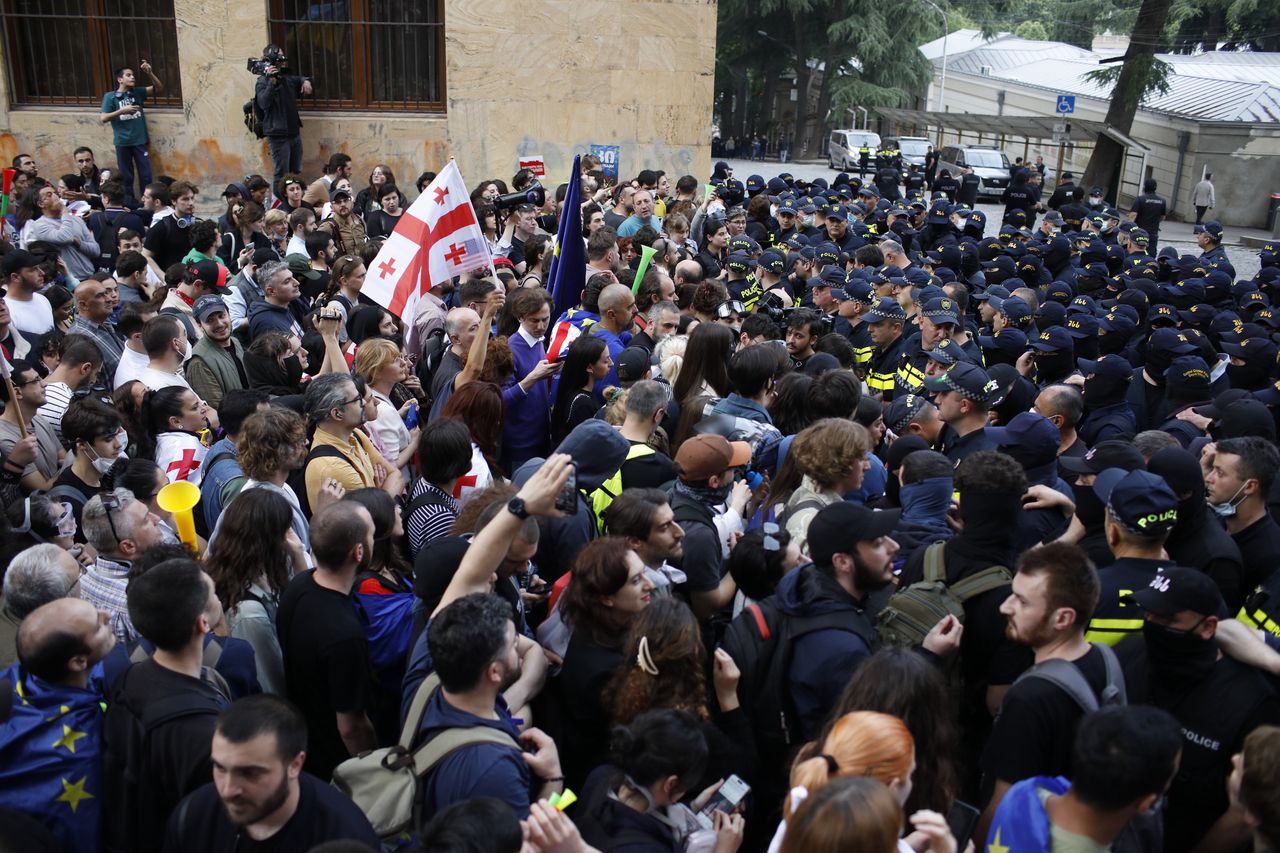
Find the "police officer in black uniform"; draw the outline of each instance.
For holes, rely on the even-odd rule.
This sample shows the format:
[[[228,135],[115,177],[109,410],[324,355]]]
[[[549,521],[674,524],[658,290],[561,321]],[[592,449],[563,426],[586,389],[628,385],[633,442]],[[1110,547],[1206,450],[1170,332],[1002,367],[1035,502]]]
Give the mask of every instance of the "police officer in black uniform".
[[[851,255],[866,242],[851,231],[848,226],[848,213],[842,205],[837,204],[832,206],[827,212],[827,235],[830,242],[835,245],[839,252]]]
[[[1149,178],[1144,181],[1142,194],[1135,197],[1128,217],[1149,236],[1148,250],[1153,256],[1158,250],[1159,228],[1168,211],[1168,202],[1156,193],[1157,181],[1153,178]]]
[[[815,218],[818,208],[818,203],[811,197],[805,196],[798,201],[801,217],[796,227],[799,234],[811,242],[815,239],[822,239],[823,230],[815,224]]]
[[[1076,430],[1082,441],[1092,448],[1105,440],[1129,438],[1136,434],[1136,419],[1132,408],[1126,399],[1130,385],[1134,380],[1134,369],[1123,355],[1109,353],[1096,360],[1078,360],[1078,365],[1085,376],[1084,395],[1086,415]]]
[[[793,234],[797,233],[796,222],[799,209],[795,199],[789,197],[781,200],[779,204],[774,217],[778,227],[769,233],[769,242],[771,246],[782,247]]]
[[[1064,223],[1064,230],[1071,231],[1080,231],[1083,227],[1082,223],[1093,211],[1084,203],[1085,191],[1083,187],[1074,186],[1057,208],[1063,217]],[[1050,206],[1053,207],[1053,199],[1051,198]]]
[[[1198,244],[1203,251],[1199,258],[1206,263],[1211,263],[1228,260],[1225,251],[1221,244],[1224,238],[1224,230],[1222,224],[1216,220],[1212,220],[1194,228]]]
[[[959,189],[956,195],[955,202],[965,205],[971,209],[976,206],[982,178],[976,174],[971,167],[965,166],[961,168],[961,176],[959,180]]]
[[[951,202],[955,202],[960,188],[960,183],[953,177],[949,169],[942,169],[938,178],[933,184],[932,189],[934,193],[942,193]]]
[[[832,296],[839,304],[837,312],[839,318],[833,328],[844,334],[854,348],[855,356],[855,369],[861,377],[865,379],[870,362],[875,350],[875,344],[871,337],[867,315],[869,308],[877,302],[874,289],[867,280],[856,275],[857,270],[849,275],[844,288],[833,289]]]
[[[899,368],[897,380],[897,394],[918,393],[926,377],[926,366],[929,359],[929,353],[950,340],[959,324],[957,305],[954,300],[944,297],[935,297],[927,301],[921,308],[919,317],[920,331],[912,336],[904,344],[902,363]],[[940,358],[943,364],[954,364],[961,356]],[[956,345],[955,350],[962,353],[962,348]]]
[[[1072,172],[1063,172],[1060,181],[1056,186],[1047,204],[1049,209],[1058,210],[1071,199],[1075,186]]]
[[[1214,639],[1219,619],[1227,617],[1222,596],[1212,579],[1196,569],[1174,566],[1159,572],[1145,588],[1136,591],[1126,600],[1144,612],[1143,636],[1126,639],[1115,648],[1124,671],[1129,704],[1153,704],[1174,714],[1183,729],[1184,745],[1179,770],[1169,788],[1164,816],[1164,848],[1167,853],[1186,853],[1204,839],[1209,829],[1226,813],[1230,805],[1224,782],[1232,771],[1232,756],[1241,750],[1245,736],[1259,726],[1280,724],[1280,700],[1261,672],[1222,655]]]
[[[908,172],[904,179],[905,190],[908,197],[914,197],[922,193],[924,188],[924,177],[921,173],[918,165],[914,164],[910,164],[908,168]]]
[[[980,451],[996,449],[996,442],[985,433],[989,410],[1000,402],[1003,395],[999,384],[980,366],[967,362],[958,362],[947,373],[924,380],[925,393],[934,394],[940,416],[947,425],[943,432],[941,452],[955,464]]]
[[[1015,171],[1010,186],[1006,188],[1000,199],[1005,205],[1005,217],[1015,210],[1022,210],[1027,214],[1028,226],[1035,216],[1036,194],[1027,184],[1028,171],[1024,168]]]
[[[754,292],[753,283],[757,289],[758,285],[749,278],[748,273],[753,267],[752,259],[746,251],[730,251],[723,266],[727,272],[727,277],[724,283],[730,295],[730,299],[745,304],[753,294],[757,300],[760,293]]]
[[[1111,564],[1099,569],[1100,596],[1086,635],[1087,640],[1113,646],[1128,637],[1142,634],[1144,621],[1143,611],[1126,600],[1132,591],[1145,588],[1160,571],[1175,564],[1164,552],[1164,545],[1177,520],[1177,497],[1163,478],[1141,469],[1129,471],[1119,468],[1108,468],[1097,474],[1091,488],[1105,509],[1104,532],[1106,544],[1114,559]]]
[[[883,160],[883,164],[876,172],[874,182],[881,198],[890,201],[895,201],[901,198],[899,187],[901,175],[889,162],[889,158],[886,151]]]
[[[907,317],[900,305],[891,297],[881,297],[865,316],[870,337],[876,347],[870,359],[866,381],[871,394],[887,401],[894,399],[896,379],[902,356],[904,343],[902,333]]]

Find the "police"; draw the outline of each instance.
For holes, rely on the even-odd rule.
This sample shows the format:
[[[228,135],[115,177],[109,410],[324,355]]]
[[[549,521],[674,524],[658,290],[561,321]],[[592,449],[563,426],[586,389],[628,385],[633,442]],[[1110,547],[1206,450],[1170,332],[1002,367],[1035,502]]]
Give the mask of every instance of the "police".
[[[896,390],[898,394],[918,392],[926,377],[926,365],[929,353],[944,341],[950,340],[959,322],[957,306],[953,299],[935,297],[925,302],[919,315],[920,332],[904,344],[903,356],[896,378]]]
[[[905,191],[908,197],[915,197],[923,192],[924,186],[924,177],[921,173],[917,164],[910,164],[908,168],[908,172],[904,180]]]
[[[1090,212],[1101,212],[1105,207],[1105,193],[1102,187],[1098,186],[1094,186],[1090,189],[1086,204]]]
[[[1199,259],[1206,263],[1227,262],[1227,257],[1222,244],[1224,237],[1224,230],[1222,224],[1215,219],[1206,223],[1194,227],[1197,243],[1202,251]]]
[[[880,197],[889,201],[895,201],[901,198],[899,190],[900,172],[889,163],[888,159],[884,159],[884,164],[877,170],[874,181]]]
[[[846,276],[842,267],[835,265],[824,266],[819,275],[808,281],[808,291],[802,301],[803,307],[812,307],[820,311],[827,320],[827,325],[834,330],[835,315],[838,305],[832,297],[832,289],[842,288],[846,282]]]
[[[935,194],[940,193],[944,195],[949,202],[955,202],[960,188],[960,184],[951,174],[950,170],[946,169],[942,169],[937,180],[934,182],[933,189]]]
[[[826,217],[827,234],[830,241],[841,252],[851,255],[867,243],[848,229],[848,213],[842,205],[837,204],[828,209]]]
[[[876,347],[870,333],[867,314],[876,301],[875,291],[868,281],[856,275],[856,270],[848,276],[845,288],[832,290],[832,296],[839,304],[837,311],[838,319],[834,326],[835,330],[843,333],[853,346],[855,355],[855,371],[864,379]]]
[[[822,230],[816,223],[816,216],[818,208],[813,198],[806,196],[799,200],[800,218],[796,226],[798,234],[811,241],[816,237],[821,238]]]
[[[1077,430],[1081,440],[1091,448],[1106,440],[1128,438],[1136,434],[1136,416],[1126,398],[1131,384],[1134,380],[1134,370],[1126,358],[1118,354],[1107,354],[1096,360],[1079,359],[1078,363],[1085,378],[1083,395],[1087,413]],[[1111,327],[1107,334],[1115,334],[1114,325],[1119,321],[1110,316],[1103,319]]]
[[[1247,625],[1267,632],[1275,638],[1274,643],[1280,644],[1280,572],[1274,572],[1268,580],[1247,597],[1236,618]]]
[[[1029,174],[1025,167],[1014,170],[1011,183],[1002,194],[1001,199],[1005,206],[1004,216],[1007,222],[1011,212],[1018,210],[1025,211],[1029,222],[1034,219],[1037,198],[1036,191],[1029,187],[1027,181]]]
[[[885,402],[894,398],[898,371],[901,364],[904,342],[902,338],[902,330],[907,317],[901,306],[891,297],[881,297],[865,315],[865,319],[871,341],[876,347],[870,359],[866,381],[871,393],[878,396]]]
[[[1083,223],[1092,212],[1089,206],[1084,203],[1084,187],[1073,186],[1063,199],[1056,209],[1062,214],[1064,222],[1064,230],[1071,231],[1080,231],[1083,227]]]
[[[1059,210],[1062,206],[1070,201],[1072,197],[1072,193],[1075,187],[1072,173],[1068,171],[1064,171],[1052,194],[1047,204],[1048,209]]]
[[[864,179],[870,165],[871,150],[864,140],[859,150],[859,177]]]
[[[769,232],[769,241],[771,246],[781,248],[785,247],[789,238],[797,232],[796,223],[799,208],[794,198],[786,197],[781,200],[775,213],[777,227]]]
[[[1241,749],[1245,736],[1259,726],[1280,723],[1280,700],[1261,672],[1222,655],[1214,636],[1225,605],[1219,589],[1207,574],[1192,568],[1172,566],[1157,574],[1145,588],[1136,591],[1126,600],[1143,611],[1142,635],[1128,638],[1115,648],[1124,672],[1129,703],[1154,705],[1172,713],[1182,727],[1184,739],[1180,768],[1168,790],[1164,821],[1165,852],[1184,853],[1196,847],[1230,807],[1224,781],[1232,771],[1232,756]]]
[[[946,266],[954,272],[960,268],[960,252],[955,228],[951,217],[952,211],[949,204],[944,199],[937,199],[926,215],[924,226],[919,233],[919,246],[928,253],[921,263],[930,266],[930,273],[937,267]],[[942,260],[944,248],[949,262]]]
[[[941,452],[956,465],[970,455],[985,450],[996,449],[996,443],[986,432],[990,409],[999,404],[1003,396],[999,385],[983,368],[969,362],[957,362],[947,373],[927,379],[924,384],[925,391],[935,395],[934,402],[945,425],[941,439]]]
[[[1174,564],[1164,554],[1164,545],[1177,520],[1177,498],[1163,478],[1143,470],[1126,471],[1120,468],[1108,468],[1097,474],[1092,486],[1093,492],[1105,507],[1104,533],[1107,546],[1114,558],[1112,564],[1099,570],[1100,598],[1086,633],[1086,640],[1114,646],[1127,636],[1141,633],[1144,621],[1141,609],[1126,601],[1129,595],[1148,586],[1157,573]]]
[[[775,288],[786,292],[783,276],[786,271],[786,260],[785,249],[778,249],[772,248],[763,252],[756,262],[755,278],[759,284],[762,296]],[[788,305],[792,301],[788,290]]]
[[[901,244],[905,253],[909,255],[913,247],[913,242],[917,234],[916,230],[912,226],[911,209],[899,202],[885,210],[884,233]]]
[[[754,265],[750,256],[746,251],[732,251],[726,260],[725,267],[728,272],[725,284],[730,296],[730,300],[742,303],[745,310],[750,311],[758,300],[761,292],[759,283],[752,281],[748,274]]]
[[[780,285],[792,295],[805,293],[808,279],[818,270],[816,250],[813,246],[807,245],[789,252],[785,259],[785,277],[780,281]]]
[[[961,176],[959,180],[959,188],[955,198],[958,203],[967,206],[971,209],[976,207],[981,184],[981,177],[975,173],[971,167],[965,166],[961,168]]]

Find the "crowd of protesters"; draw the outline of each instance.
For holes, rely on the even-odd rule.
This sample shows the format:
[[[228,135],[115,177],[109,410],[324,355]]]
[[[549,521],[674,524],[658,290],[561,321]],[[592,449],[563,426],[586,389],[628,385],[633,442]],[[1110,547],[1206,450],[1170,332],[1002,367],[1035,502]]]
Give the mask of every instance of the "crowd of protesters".
[[[433,850],[466,851],[930,851],[1240,851],[1280,845],[1280,449],[1280,246],[1265,246],[1253,279],[1231,268],[1220,222],[1197,227],[1198,253],[1160,250],[1138,220],[1079,190],[1044,202],[1032,188],[1009,198],[1002,223],[957,200],[948,176],[737,177],[720,162],[710,182],[648,169],[611,187],[593,158],[583,158],[580,207],[566,208],[563,184],[538,205],[504,198],[534,185],[531,172],[480,182],[471,198],[495,261],[490,269],[432,284],[413,316],[397,317],[361,292],[380,245],[434,173],[402,185],[389,167],[332,154],[321,175],[250,176],[221,190],[222,216],[198,218],[196,182],[162,177],[134,191],[78,149],[73,172],[51,181],[21,154],[0,253],[0,342],[7,379],[1,390],[0,838],[25,851]],[[586,269],[558,269],[553,238],[565,217],[581,218]],[[164,488],[178,482],[199,488],[190,532]],[[552,310],[570,285],[575,307]]]

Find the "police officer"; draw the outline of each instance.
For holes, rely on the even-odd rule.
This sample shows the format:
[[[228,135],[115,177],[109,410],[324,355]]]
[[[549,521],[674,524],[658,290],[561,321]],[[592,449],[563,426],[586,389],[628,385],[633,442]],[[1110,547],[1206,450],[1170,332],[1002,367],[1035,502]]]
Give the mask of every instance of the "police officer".
[[[1266,632],[1272,636],[1268,643],[1274,647],[1280,647],[1280,572],[1275,572],[1256,590],[1246,598],[1236,618],[1247,625]]]
[[[899,202],[885,209],[884,230],[887,236],[891,237],[902,245],[904,252],[910,255],[912,252],[917,232],[913,227],[912,209]]]
[[[998,364],[1016,365],[1022,354],[1027,351],[1027,335],[1020,329],[1006,327],[989,334],[978,334],[978,346],[982,352],[982,364],[990,368]]]
[[[838,248],[833,244],[827,241],[823,241],[818,243],[814,248],[816,253],[815,257],[817,270],[822,270],[829,266],[837,264],[840,252]]]
[[[805,293],[808,280],[817,270],[816,250],[812,245],[788,253],[785,260],[785,266],[789,271],[779,284],[793,295]]]
[[[1005,206],[1004,215],[1007,221],[1011,212],[1020,210],[1026,213],[1028,225],[1034,220],[1037,197],[1036,191],[1029,186],[1027,182],[1029,174],[1025,167],[1014,171],[1011,183],[1002,194],[1001,199]]]
[[[1051,239],[1060,233],[1063,225],[1063,221],[1060,213],[1051,210],[1046,212],[1038,227],[1032,232],[1033,242],[1043,245],[1047,249]],[[1069,244],[1064,237],[1063,247],[1069,252]],[[1056,279],[1066,281],[1064,277]]]
[[[924,178],[920,171],[919,166],[913,163],[909,165],[907,174],[904,180],[907,197],[914,197],[923,192],[924,184]]]
[[[1130,272],[1146,263],[1150,258],[1148,251],[1150,243],[1150,236],[1143,228],[1135,226],[1125,229],[1124,226],[1133,223],[1122,223],[1119,240],[1126,252],[1121,271]]]
[[[845,285],[846,276],[844,270],[836,265],[828,265],[823,267],[819,275],[811,279],[808,283],[808,292],[802,302],[803,307],[812,307],[821,312],[828,321],[828,325],[832,324],[837,308],[837,304],[832,295],[833,288],[841,288]]]
[[[1138,431],[1150,429],[1162,423],[1168,416],[1168,408],[1165,402],[1166,386],[1165,372],[1171,365],[1175,357],[1195,353],[1196,347],[1185,335],[1172,328],[1154,328],[1146,342],[1145,351],[1145,365],[1133,369],[1133,376],[1126,398],[1135,417],[1135,426]]]
[[[1057,184],[1047,204],[1048,208],[1054,210],[1058,210],[1072,198],[1072,193],[1075,188],[1072,172],[1062,172],[1060,181]]]
[[[958,363],[963,362],[976,363],[954,339],[945,339],[938,342],[933,349],[925,351],[926,360],[924,370],[925,378],[930,378],[941,375]]]
[[[960,184],[952,175],[949,169],[941,169],[938,179],[934,183],[932,188],[934,193],[941,193],[951,202],[955,202],[960,188]]]
[[[963,217],[962,237],[975,241],[973,250],[974,254],[980,254],[977,250],[976,242],[982,241],[985,237],[985,230],[987,222],[987,216],[982,210],[971,209]],[[971,273],[971,276],[983,276],[976,282],[971,280],[969,284],[980,285],[985,284],[985,277],[980,270]]]
[[[956,194],[955,201],[960,204],[966,205],[971,209],[976,206],[982,179],[968,166],[962,166],[959,182],[959,188]]]
[[[1077,364],[1086,378],[1083,391],[1086,414],[1077,431],[1081,439],[1090,448],[1105,440],[1131,437],[1137,433],[1135,415],[1125,397],[1134,378],[1134,371],[1127,359],[1117,354],[1107,354],[1096,360],[1078,359]]]
[[[928,253],[921,263],[931,267],[930,272],[935,268],[945,266],[954,272],[959,269],[960,259],[960,252],[950,205],[943,199],[936,199],[926,215],[924,228],[919,232],[919,247]]]
[[[876,301],[875,291],[869,282],[854,274],[850,274],[844,287],[833,289],[832,296],[839,303],[837,311],[838,318],[833,329],[844,334],[853,347],[855,355],[855,369],[861,377],[865,378],[876,347],[871,335],[867,314]]]
[[[950,340],[959,323],[956,301],[945,297],[939,298],[935,297],[925,303],[919,315],[920,332],[904,344],[904,354],[897,376],[897,394],[916,393],[925,381],[928,353],[938,347],[942,342]],[[943,362],[955,362],[948,356]]]
[[[1083,187],[1075,186],[1065,196],[1057,208],[1063,217],[1065,231],[1080,231],[1083,227],[1083,222],[1093,211],[1084,203],[1085,191]],[[1053,207],[1053,197],[1049,205]]]
[[[843,205],[836,204],[828,209],[826,218],[828,239],[841,252],[851,255],[866,242],[848,229],[848,214]]]
[[[873,182],[865,184],[858,190],[858,203],[862,205],[866,212],[864,220],[871,229],[873,233],[878,233],[875,228],[872,221],[874,211],[876,210],[880,200],[880,192]]]
[[[1088,196],[1085,203],[1091,212],[1100,212],[1106,207],[1105,196],[1105,192],[1101,186],[1094,186],[1090,188]]]
[[[1156,193],[1157,181],[1153,178],[1149,178],[1144,181],[1142,194],[1135,197],[1128,218],[1145,231],[1149,238],[1148,249],[1153,255],[1158,249],[1159,226],[1168,212],[1168,202]]]
[[[1225,250],[1221,245],[1224,238],[1224,230],[1222,224],[1216,220],[1212,220],[1204,224],[1193,227],[1197,242],[1202,251],[1199,260],[1208,263],[1227,261]]]
[[[781,291],[787,291],[783,278],[787,268],[785,250],[772,248],[762,252],[756,262],[755,277],[760,287],[762,295],[776,288]],[[788,291],[788,304],[791,298]]]
[[[881,152],[887,155],[882,159],[883,165],[878,168],[875,177],[874,182],[879,192],[879,197],[891,201],[899,200],[901,196],[899,189],[900,172],[892,166],[886,152]]]
[[[1184,742],[1179,771],[1169,787],[1164,815],[1165,850],[1169,853],[1184,853],[1203,841],[1211,827],[1228,812],[1229,802],[1224,781],[1232,771],[1232,756],[1241,750],[1245,736],[1259,726],[1280,723],[1280,700],[1261,672],[1222,655],[1214,639],[1219,619],[1225,616],[1223,597],[1209,576],[1190,568],[1175,565],[1158,573],[1146,587],[1135,591],[1127,600],[1145,613],[1141,637],[1128,638],[1115,649],[1124,670],[1129,704],[1151,704],[1173,713],[1183,730]]]
[[[1100,599],[1086,634],[1086,640],[1114,646],[1126,637],[1141,633],[1144,621],[1142,611],[1125,600],[1135,590],[1145,588],[1160,570],[1174,565],[1164,552],[1164,545],[1177,519],[1177,497],[1162,478],[1141,469],[1130,471],[1111,467],[1095,475],[1083,475],[1082,479],[1094,476],[1091,489],[1105,507],[1104,533],[1107,546],[1114,558],[1112,564],[1099,569]]]
[[[1001,400],[1000,387],[983,368],[969,362],[959,362],[943,375],[926,379],[923,386],[926,392],[935,394],[935,401],[941,418],[947,426],[943,436],[942,453],[956,465],[975,452],[996,449],[996,443],[985,434],[989,410]]]
[[[1041,388],[1061,382],[1076,371],[1076,362],[1074,354],[1074,341],[1068,329],[1063,326],[1048,326],[1030,341],[1029,346],[1033,354],[1031,362],[1034,366],[1036,384]],[[1031,370],[1023,371],[1021,362],[1018,368],[1028,376]]]
[[[1104,243],[1109,246],[1119,244],[1121,213],[1117,209],[1110,207],[1105,207],[1101,213],[1094,215],[1093,219],[1096,225],[1100,216],[1102,220],[1099,229],[1099,234]]]
[[[797,233],[812,242],[815,238],[821,239],[823,232],[820,226],[816,224],[818,206],[813,198],[806,196],[799,200],[800,217],[797,226]]]
[[[993,319],[993,331],[998,333],[1006,327],[1016,329],[1028,333],[1032,332],[1031,323],[1031,310],[1029,304],[1022,298],[1018,296],[1002,297],[991,297],[987,302],[995,311]],[[1014,283],[1019,283],[1015,278]]]
[[[797,233],[796,222],[799,209],[794,198],[788,197],[782,199],[779,203],[774,218],[778,226],[770,232],[768,236],[769,244],[774,247],[785,247],[787,241],[793,234]]]
[[[725,284],[731,299],[745,304],[752,288],[752,281],[748,278],[748,273],[754,265],[750,256],[747,252],[739,250],[730,253],[726,259],[725,266],[727,273]],[[758,299],[759,294],[755,293],[755,298]]]
[[[863,180],[870,166],[871,149],[864,140],[859,149],[859,178]]]
[[[876,348],[870,359],[866,382],[871,393],[886,401],[894,399],[898,371],[901,364],[904,344],[901,334],[907,317],[900,305],[891,297],[881,297],[865,315],[869,336]]]

